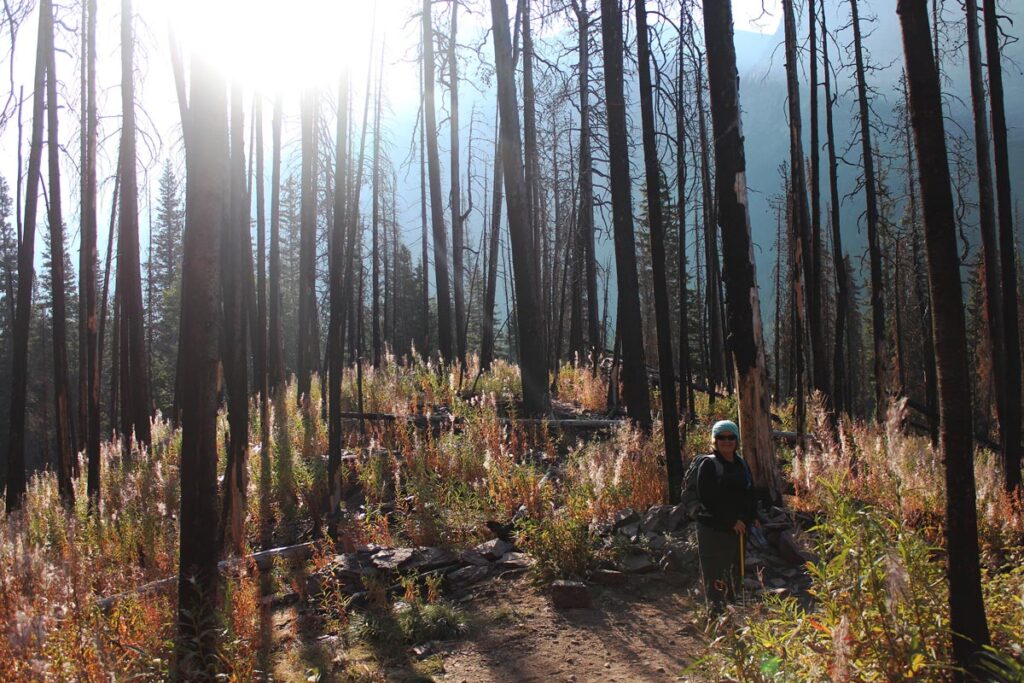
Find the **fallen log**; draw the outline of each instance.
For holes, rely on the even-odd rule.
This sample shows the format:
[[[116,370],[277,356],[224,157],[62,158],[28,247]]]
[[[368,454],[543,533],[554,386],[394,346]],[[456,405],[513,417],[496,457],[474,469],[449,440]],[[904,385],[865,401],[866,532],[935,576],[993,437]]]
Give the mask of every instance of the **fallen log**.
[[[253,562],[262,571],[268,571],[278,559],[297,561],[307,561],[312,555],[316,544],[311,542],[301,544],[270,549],[240,557],[231,558],[221,561],[218,565],[221,572],[231,571],[248,562]],[[150,594],[175,585],[178,580],[178,576],[171,577],[150,582],[130,590],[97,600],[97,606],[106,613],[119,601],[129,596]]]

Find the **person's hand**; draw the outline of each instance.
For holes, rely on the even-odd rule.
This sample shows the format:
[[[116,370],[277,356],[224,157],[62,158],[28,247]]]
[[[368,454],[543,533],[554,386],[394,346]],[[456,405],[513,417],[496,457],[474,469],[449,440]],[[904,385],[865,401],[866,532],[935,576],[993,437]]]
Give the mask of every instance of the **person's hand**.
[[[741,520],[737,520],[733,527],[733,528],[736,533],[741,535],[745,533],[746,529],[745,523]]]

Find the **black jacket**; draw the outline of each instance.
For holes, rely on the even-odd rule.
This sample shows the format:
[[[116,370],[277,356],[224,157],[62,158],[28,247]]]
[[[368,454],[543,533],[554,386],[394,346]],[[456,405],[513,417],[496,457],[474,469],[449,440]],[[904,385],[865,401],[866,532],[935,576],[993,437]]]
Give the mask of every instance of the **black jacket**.
[[[703,507],[697,516],[698,522],[717,530],[730,531],[738,520],[743,520],[748,526],[754,522],[756,513],[756,501],[746,464],[737,456],[729,463],[716,451],[713,461],[710,457],[700,465],[697,479],[699,499]],[[715,460],[722,466],[722,477],[718,477]]]

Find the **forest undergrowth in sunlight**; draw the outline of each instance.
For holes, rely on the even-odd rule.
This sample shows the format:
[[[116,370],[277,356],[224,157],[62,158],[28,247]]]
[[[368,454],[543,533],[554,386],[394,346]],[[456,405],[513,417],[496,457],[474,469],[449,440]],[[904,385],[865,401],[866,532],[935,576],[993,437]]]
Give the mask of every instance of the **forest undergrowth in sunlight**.
[[[308,411],[299,408],[293,384],[275,406],[270,444],[260,445],[259,405],[252,406],[251,472],[246,517],[249,551],[313,542],[311,558],[297,567],[282,561],[262,572],[254,561],[235,562],[226,570],[219,638],[225,677],[236,681],[270,679],[276,646],[267,626],[275,594],[304,591],[301,578],[325,566],[336,553],[372,544],[385,547],[434,547],[459,552],[494,537],[489,521],[507,522],[515,546],[534,559],[530,574],[536,586],[560,578],[586,579],[622,551],[601,537],[619,510],[646,510],[666,497],[659,427],[649,437],[625,425],[589,435],[513,420],[519,379],[517,367],[500,361],[484,374],[472,362],[463,376],[420,362],[363,371],[363,410],[402,417],[444,416],[424,430],[412,418],[368,423],[362,435],[358,420],[345,420],[347,491],[360,490],[361,506],[343,510],[333,533],[328,524],[327,435],[315,389]],[[906,432],[901,404],[894,405],[883,428],[844,420],[835,443],[821,416],[808,448],[798,455],[783,446],[780,461],[791,486],[786,510],[811,517],[815,560],[808,564],[810,604],[793,596],[770,594],[731,609],[703,632],[704,655],[684,674],[692,679],[785,680],[943,680],[951,673],[943,541],[944,489],[941,461],[926,437]],[[73,512],[62,509],[54,474],[34,475],[23,510],[0,520],[0,679],[6,681],[65,680],[163,680],[172,657],[176,616],[177,570],[180,433],[163,420],[153,421],[153,449],[122,454],[118,443],[104,445],[102,507],[91,515],[82,477]],[[383,666],[395,644],[410,646],[488,628],[447,599],[438,576],[408,575],[397,592],[368,581],[361,602],[326,585],[303,628],[330,636],[346,652],[362,647]],[[1024,521],[1020,503],[1005,495],[994,455],[979,449],[975,465],[985,601],[993,640],[990,667],[1003,667],[1004,680],[1021,680],[1021,633],[1024,616]],[[584,366],[564,365],[555,379],[559,414],[600,418],[606,409],[607,377]],[[707,425],[719,418],[736,418],[733,399],[698,396],[698,417],[689,430],[684,460],[710,449]],[[366,662],[360,670],[311,680],[390,680]],[[356,406],[356,373],[348,369],[342,386],[346,401]],[[783,429],[793,428],[792,406],[776,407]],[[221,474],[227,417],[220,416]]]

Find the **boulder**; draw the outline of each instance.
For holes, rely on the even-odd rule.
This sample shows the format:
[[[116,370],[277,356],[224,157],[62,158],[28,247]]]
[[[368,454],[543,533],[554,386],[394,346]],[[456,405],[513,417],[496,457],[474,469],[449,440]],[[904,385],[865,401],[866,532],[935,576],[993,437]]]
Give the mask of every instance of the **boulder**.
[[[618,528],[617,533],[622,536],[632,541],[638,534],[640,530],[640,522],[634,522]]]
[[[588,587],[580,581],[558,580],[551,584],[551,595],[554,606],[561,609],[580,608],[589,608],[593,605]]]
[[[496,538],[478,545],[473,549],[490,561],[494,561],[499,559],[513,549],[513,545],[505,541]]]
[[[779,553],[783,560],[793,565],[800,565],[810,562],[817,562],[817,556],[809,549],[809,545],[806,540],[803,534],[794,529],[789,529],[782,532],[779,537]]]
[[[393,548],[383,550],[374,555],[372,561],[374,567],[382,571],[388,571],[392,572],[408,568],[412,565],[416,558],[416,549],[412,548]]]
[[[672,507],[667,505],[653,505],[646,513],[641,524],[641,528],[644,532],[651,533],[662,533],[669,530],[669,521],[672,511]]]
[[[621,570],[627,574],[640,574],[649,573],[657,570],[657,566],[647,554],[639,555],[627,555],[621,562]]]
[[[668,527],[667,531],[675,531],[685,526],[692,521],[683,504],[680,503],[671,508],[668,517]]]
[[[458,564],[458,560],[450,551],[435,547],[420,547],[416,549],[414,558],[407,568],[423,571],[429,571],[444,568]]]
[[[519,569],[524,570],[529,568],[534,564],[535,560],[527,554],[518,552],[507,552],[496,563],[499,568],[504,569]]]
[[[490,561],[475,549],[468,549],[461,552],[458,559],[462,564],[467,565],[487,566]]]
[[[447,579],[451,585],[455,586],[462,585],[470,585],[478,582],[486,578],[490,572],[490,566],[470,565],[456,570],[447,575]]]

